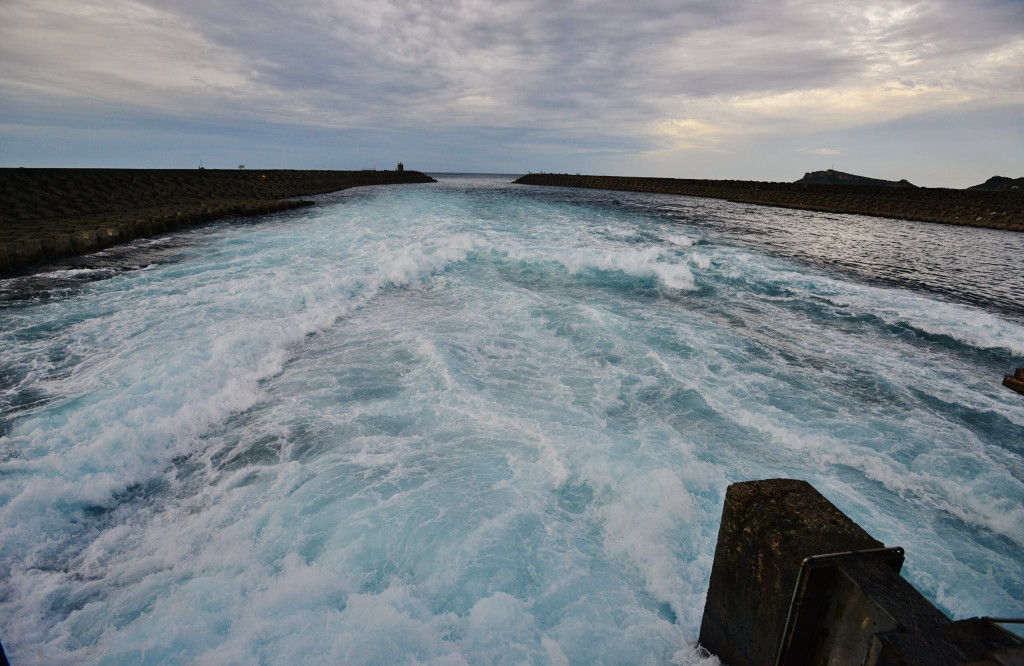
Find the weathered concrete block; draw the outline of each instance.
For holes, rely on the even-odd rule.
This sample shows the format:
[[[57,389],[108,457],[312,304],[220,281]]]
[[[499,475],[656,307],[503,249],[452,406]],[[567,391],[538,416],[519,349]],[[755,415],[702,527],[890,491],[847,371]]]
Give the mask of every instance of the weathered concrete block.
[[[84,253],[96,250],[98,246],[97,236],[95,231],[81,231],[72,235],[71,241],[76,253]]]
[[[881,544],[835,507],[807,482],[787,479],[772,479],[731,484],[727,491],[699,640],[700,644],[731,666],[773,665],[782,638],[801,563],[807,556],[846,551],[879,548]]]
[[[132,221],[130,225],[130,234],[132,238],[138,238],[154,234],[156,231],[155,226],[150,218],[140,218]]]
[[[40,239],[27,239],[22,242],[25,262],[29,264],[41,261],[45,258],[45,255],[42,243]]]
[[[115,227],[113,228],[102,228],[97,230],[96,233],[97,240],[100,246],[105,247],[115,244],[120,241],[120,234],[118,229]]]
[[[788,666],[857,664],[861,666],[976,666],[1015,663],[1024,651],[1024,641],[987,618],[953,622],[898,573],[903,561],[902,548],[885,548],[805,482],[780,479],[734,484],[728,488],[700,637],[701,644],[731,666],[764,665]]]
[[[6,271],[13,270],[14,266],[12,262],[12,251],[7,243],[0,244],[0,271]]]
[[[870,650],[864,662],[865,666],[1018,666],[1024,663],[1024,647],[1019,637],[1012,634],[987,618],[971,618],[954,622],[948,621],[935,627],[901,627],[892,631],[880,633],[874,636]]]
[[[56,248],[56,257],[66,257],[74,252],[71,240],[71,234],[63,233],[54,237],[54,241]]]
[[[19,268],[29,263],[29,259],[26,255],[23,242],[19,241],[13,241],[6,244],[6,254],[12,267]]]
[[[43,255],[46,258],[54,258],[58,256],[57,251],[57,245],[54,237],[45,237],[40,239]]]

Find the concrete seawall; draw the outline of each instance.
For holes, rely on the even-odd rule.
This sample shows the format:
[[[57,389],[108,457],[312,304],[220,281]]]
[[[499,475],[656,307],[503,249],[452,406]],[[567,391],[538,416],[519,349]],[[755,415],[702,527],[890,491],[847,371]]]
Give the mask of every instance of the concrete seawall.
[[[1024,194],[1018,191],[1000,192],[935,188],[900,188],[854,185],[808,184],[723,180],[708,180],[552,174],[530,174],[515,180],[521,184],[586,188],[682,195],[724,199],[735,202],[835,213],[855,214],[1003,230],[1024,231]]]
[[[730,666],[791,666],[847,664],[866,666],[994,666],[1024,663],[1024,640],[1000,626],[1012,620],[983,617],[952,621],[899,574],[904,562],[903,548],[883,546],[809,484],[799,480],[769,479],[731,484],[727,490],[698,643]]]
[[[427,175],[414,171],[211,170],[103,169],[26,169],[0,168],[0,274],[17,271],[42,261],[61,259],[231,215],[255,215],[311,205],[309,201],[295,201],[288,198],[327,193],[363,185],[435,182]]]

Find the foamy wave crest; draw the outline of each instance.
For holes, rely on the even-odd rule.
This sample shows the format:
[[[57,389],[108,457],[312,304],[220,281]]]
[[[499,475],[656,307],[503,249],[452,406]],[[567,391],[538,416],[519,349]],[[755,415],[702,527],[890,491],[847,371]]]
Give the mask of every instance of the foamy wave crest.
[[[809,425],[785,411],[759,404],[749,396],[743,382],[733,380],[718,387],[686,377],[657,354],[652,352],[647,355],[674,380],[699,392],[706,404],[724,418],[763,436],[772,443],[774,451],[788,450],[821,469],[844,467],[857,470],[866,478],[876,481],[901,496],[912,496],[922,505],[951,515],[973,527],[982,527],[1024,546],[1024,510],[1015,498],[1021,497],[1022,485],[1009,470],[1002,469],[980,443],[968,434],[953,446],[943,444],[941,430],[931,437],[933,444],[928,453],[904,462],[887,450],[877,450],[855,439],[840,438],[833,435],[827,422]],[[915,426],[925,436],[933,432],[929,423],[921,422]],[[946,475],[950,467],[964,468],[954,478]],[[756,389],[770,394],[772,383]]]
[[[1024,508],[1007,498],[995,496],[991,489],[1005,483],[1005,479],[985,478],[983,482],[966,479],[949,479],[937,474],[912,470],[888,455],[863,446],[855,445],[821,433],[804,433],[769,416],[747,410],[736,403],[725,409],[738,423],[766,434],[776,444],[796,450],[823,466],[846,466],[861,471],[865,477],[874,480],[901,495],[912,495],[926,505],[954,516],[968,525],[985,528],[1008,538],[1020,546],[1024,546]],[[1007,490],[1019,492],[1019,487]],[[1009,485],[1019,485],[1011,480]]]
[[[687,523],[693,518],[690,495],[681,481],[670,469],[660,469],[622,486],[619,498],[597,510],[604,524],[606,548],[615,555],[625,559],[640,572],[650,593],[661,602],[669,604],[679,617],[687,611],[687,585],[677,569],[675,559],[665,538],[681,523]]]
[[[678,247],[688,247],[694,244],[694,240],[690,237],[683,234],[668,234],[661,237],[666,241]]]
[[[38,521],[51,520],[53,506],[109,507],[122,489],[160,474],[171,457],[187,455],[210,425],[254,405],[261,397],[260,382],[279,373],[293,353],[293,345],[367,303],[387,286],[407,286],[464,258],[479,241],[468,235],[454,235],[430,242],[414,242],[380,253],[377,263],[362,272],[311,271],[300,264],[294,272],[280,265],[261,270],[223,269],[223,265],[198,267],[193,275],[181,276],[179,266],[164,271],[170,275],[161,281],[157,271],[123,276],[123,283],[106,285],[107,293],[90,294],[75,306],[83,310],[53,337],[9,347],[0,361],[11,366],[23,365],[55,342],[84,360],[66,376],[45,367],[28,374],[27,387],[54,397],[53,403],[14,421],[7,436],[0,438],[0,448],[20,454],[0,464],[0,473],[9,477],[0,518],[3,540],[25,538],[39,530]],[[128,298],[130,289],[152,292],[143,302]],[[167,345],[177,347],[177,354],[164,354]]]
[[[510,257],[535,261],[552,261],[563,266],[572,274],[580,274],[586,271],[616,272],[635,277],[654,277],[664,289],[683,291],[692,291],[696,289],[693,273],[685,263],[681,263],[675,252],[664,248],[651,247],[643,249],[601,250],[583,248],[577,248],[543,257],[516,249],[508,251]]]
[[[875,315],[890,325],[905,325],[931,335],[945,336],[979,349],[1006,350],[1016,356],[1024,356],[1024,326],[1003,319],[996,315],[977,308],[943,301],[889,288],[863,286],[821,278],[814,290],[821,292],[833,304],[855,308],[858,312]]]
[[[735,255],[738,266],[731,269],[730,278],[742,277],[754,283],[770,284],[781,292],[795,294],[802,300],[817,300],[844,309],[848,315],[876,317],[890,326],[906,327],[931,336],[944,336],[978,349],[1003,350],[1015,356],[1024,356],[1024,326],[979,308],[946,301],[901,289],[868,285],[835,279],[821,274],[797,272],[789,268],[779,269],[774,261],[758,259],[744,253]]]
[[[705,255],[697,253],[692,253],[689,258],[692,264],[702,270],[708,270],[711,266],[711,258]]]
[[[437,242],[415,242],[394,252],[386,253],[379,265],[379,275],[383,283],[398,286],[407,285],[420,278],[426,273],[436,272],[451,264],[465,260],[470,252],[481,247],[484,242],[479,237],[469,234],[456,234]]]

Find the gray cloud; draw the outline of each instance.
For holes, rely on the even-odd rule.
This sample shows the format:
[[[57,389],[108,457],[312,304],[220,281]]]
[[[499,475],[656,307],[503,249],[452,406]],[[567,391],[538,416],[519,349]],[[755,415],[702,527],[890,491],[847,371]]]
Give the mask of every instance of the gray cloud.
[[[1,97],[23,109],[131,109],[186,119],[239,120],[334,129],[450,131],[456,128],[518,128],[524,141],[586,143],[596,151],[632,150],[638,156],[653,151],[728,150],[744,137],[764,133],[839,130],[949,107],[980,108],[1024,104],[1024,5],[1016,0],[922,3],[897,0],[858,2],[653,1],[631,4],[608,0],[565,1],[395,0],[298,0],[293,3],[232,0],[7,0],[0,10]]]

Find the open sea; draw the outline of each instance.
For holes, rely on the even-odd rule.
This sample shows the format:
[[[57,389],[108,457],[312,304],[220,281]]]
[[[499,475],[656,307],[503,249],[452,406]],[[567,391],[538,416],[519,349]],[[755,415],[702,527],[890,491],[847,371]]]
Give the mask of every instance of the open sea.
[[[1024,234],[752,206],[711,199],[511,185],[511,177],[440,175],[438,184],[365,187],[319,197],[321,206],[245,220],[224,220],[76,260],[49,272],[0,280],[0,638],[13,664],[267,663],[610,664],[716,663],[695,648],[726,486],[735,481],[777,477],[805,478],[876,538],[908,551],[903,575],[952,617],[1024,615],[1024,397],[999,384],[1024,358]]]

